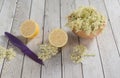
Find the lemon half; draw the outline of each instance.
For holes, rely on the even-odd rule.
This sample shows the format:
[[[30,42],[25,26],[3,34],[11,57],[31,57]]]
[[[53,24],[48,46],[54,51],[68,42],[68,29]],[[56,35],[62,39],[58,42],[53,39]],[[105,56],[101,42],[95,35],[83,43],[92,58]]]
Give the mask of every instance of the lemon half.
[[[58,28],[53,30],[49,33],[49,40],[50,44],[56,47],[62,47],[66,44],[68,40],[68,36],[66,32],[63,30]]]
[[[23,37],[28,38],[33,38],[38,35],[38,34],[40,30],[39,31],[39,26],[35,21],[31,20],[26,20],[26,21],[22,23],[20,27],[20,31]]]

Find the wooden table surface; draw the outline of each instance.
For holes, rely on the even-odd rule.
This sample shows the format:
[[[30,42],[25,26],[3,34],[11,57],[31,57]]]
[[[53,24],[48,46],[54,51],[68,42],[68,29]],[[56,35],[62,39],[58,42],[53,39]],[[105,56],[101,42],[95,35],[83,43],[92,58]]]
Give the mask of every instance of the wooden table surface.
[[[120,78],[120,0],[0,0],[0,45],[5,47],[8,48],[14,48],[17,54],[15,59],[9,62],[4,59],[1,60],[0,67],[0,78]],[[71,32],[69,28],[65,27],[66,21],[67,23],[66,16],[69,14],[74,10],[80,6],[89,6],[89,5],[95,7],[107,17],[107,25],[104,32],[103,33],[92,40],[88,40],[80,38],[79,38]],[[48,35],[50,31],[55,28],[59,28],[63,29],[68,33],[69,39],[69,40],[66,46],[61,49],[59,54],[58,54],[49,60],[45,62],[45,66],[42,66],[38,64],[20,52],[20,50],[12,45],[9,41],[4,35],[4,31],[10,32],[16,36],[29,46],[30,49],[37,53],[37,48],[39,43],[43,43],[48,42]],[[22,22],[26,20],[26,19],[30,19],[34,20],[40,25],[41,31],[40,35],[34,39],[30,41],[20,36],[19,27]],[[73,63],[70,59],[70,54],[72,50],[72,47],[79,44],[82,44],[87,46],[88,50],[88,53],[95,54],[95,57],[90,57],[85,59],[82,63],[76,64]]]

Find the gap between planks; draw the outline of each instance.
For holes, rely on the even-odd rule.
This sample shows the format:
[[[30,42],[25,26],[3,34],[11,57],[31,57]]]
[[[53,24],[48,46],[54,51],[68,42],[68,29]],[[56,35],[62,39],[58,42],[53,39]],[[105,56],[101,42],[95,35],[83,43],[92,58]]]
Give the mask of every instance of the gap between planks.
[[[5,0],[1,0],[0,12],[1,14],[2,8],[4,6]],[[0,74],[0,78],[1,78],[3,66],[4,66],[5,59],[3,59],[1,65],[2,63],[1,69],[0,70],[1,70]],[[11,31],[13,23],[14,18],[13,20],[14,17],[13,16],[11,23],[11,26],[8,28],[11,28],[7,31]],[[9,42],[8,38],[7,40],[6,44],[6,48],[8,48]],[[14,15],[16,10],[16,6],[15,4],[15,9],[12,11],[14,11]],[[17,3],[17,0],[16,1]]]

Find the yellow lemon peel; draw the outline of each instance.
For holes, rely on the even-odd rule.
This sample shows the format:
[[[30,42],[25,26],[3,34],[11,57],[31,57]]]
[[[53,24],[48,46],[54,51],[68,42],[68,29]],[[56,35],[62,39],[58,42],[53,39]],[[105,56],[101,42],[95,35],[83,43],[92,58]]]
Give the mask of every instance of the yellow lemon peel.
[[[31,20],[27,20],[23,22],[20,27],[20,31],[23,37],[28,38],[33,38],[38,35],[40,31],[39,26],[35,21]]]
[[[49,40],[50,44],[56,47],[62,47],[66,44],[68,40],[68,36],[66,32],[63,30],[58,28],[53,30],[49,33]]]

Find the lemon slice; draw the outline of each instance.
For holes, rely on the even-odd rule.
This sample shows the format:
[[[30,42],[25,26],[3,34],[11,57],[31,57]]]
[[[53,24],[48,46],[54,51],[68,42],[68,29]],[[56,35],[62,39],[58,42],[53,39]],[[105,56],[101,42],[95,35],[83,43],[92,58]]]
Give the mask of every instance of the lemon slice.
[[[35,21],[31,20],[26,20],[26,21],[22,23],[20,27],[20,31],[23,37],[28,38],[33,38],[38,35],[38,34],[40,30],[39,31],[39,26]]]
[[[66,32],[64,30],[60,29],[54,29],[53,31],[52,29],[52,33],[51,31],[49,35],[49,40],[50,44],[56,47],[62,47],[66,44],[68,40],[68,36]]]

